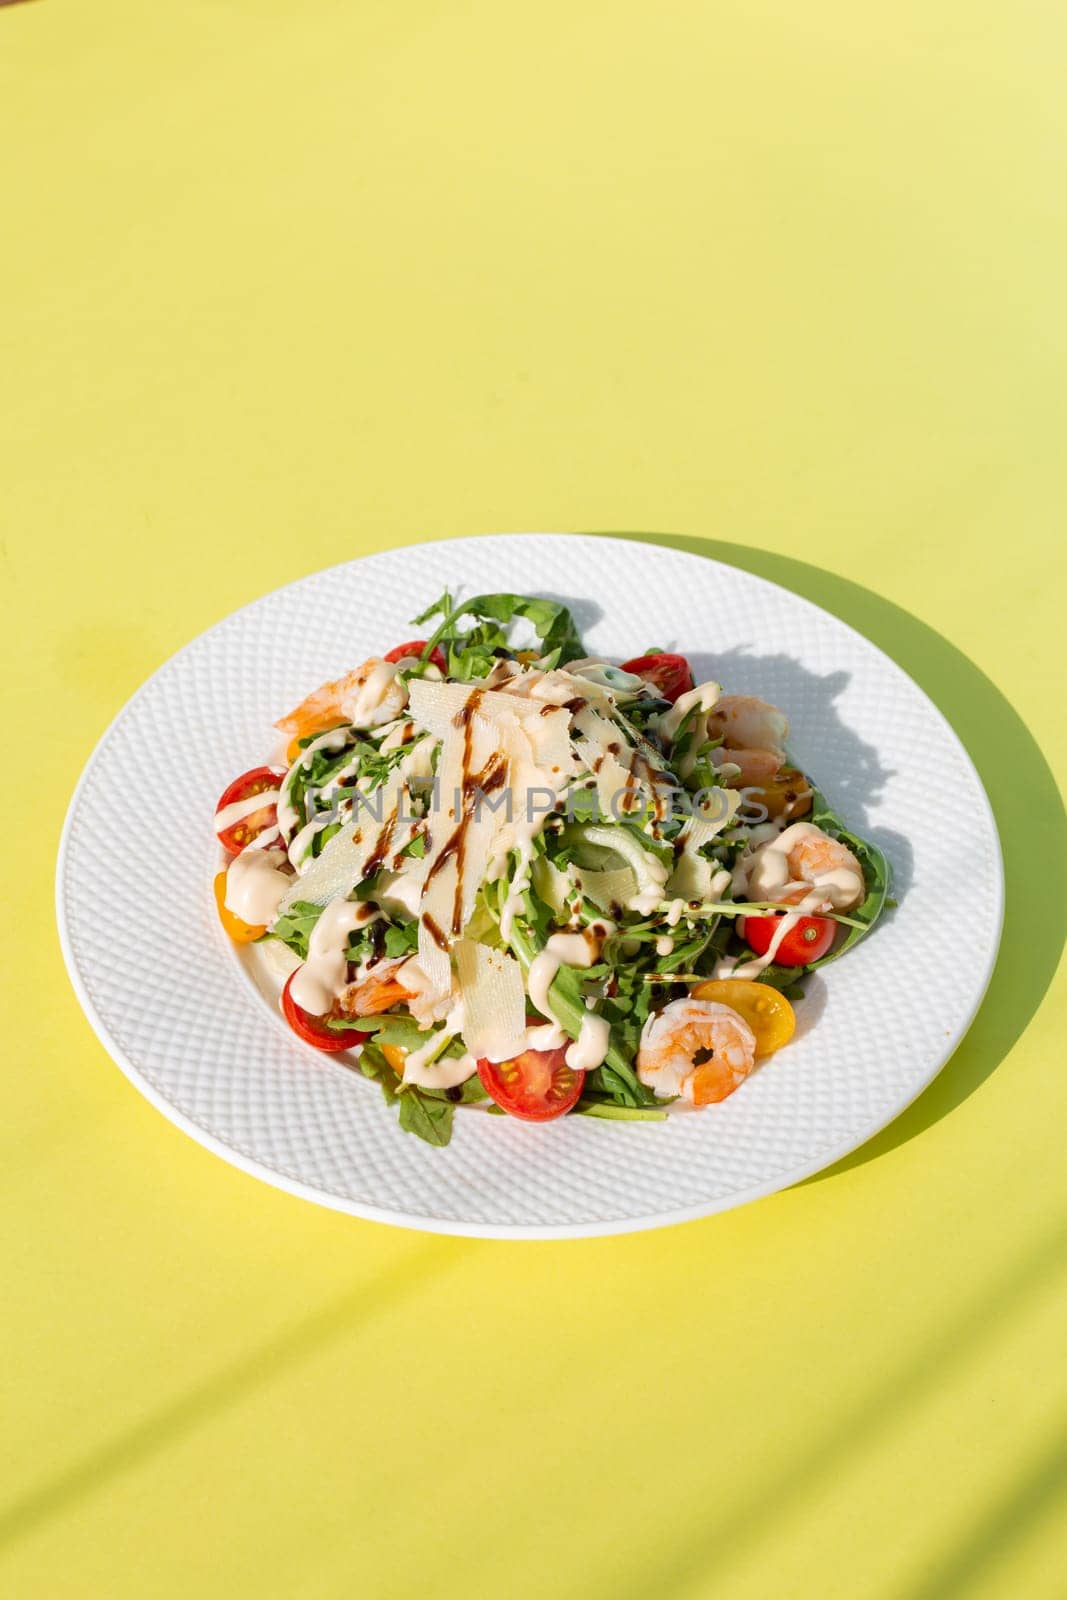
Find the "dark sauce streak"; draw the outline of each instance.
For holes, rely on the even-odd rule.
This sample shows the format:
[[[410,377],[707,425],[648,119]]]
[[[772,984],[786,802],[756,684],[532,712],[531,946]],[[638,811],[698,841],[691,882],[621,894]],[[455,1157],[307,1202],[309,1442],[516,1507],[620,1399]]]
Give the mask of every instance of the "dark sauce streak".
[[[487,795],[506,784],[507,763],[498,750],[492,754],[481,772],[477,774],[471,772],[473,737],[472,721],[486,690],[480,688],[474,690],[466,703],[455,716],[453,724],[464,731],[460,804],[461,813],[452,832],[429,869],[425,882],[426,889],[437,874],[451,858],[455,857],[456,877],[450,930],[454,938],[460,934],[462,922],[463,871],[467,830],[472,819],[478,797]],[[440,929],[432,925],[433,919],[424,913],[422,920],[431,936],[444,950],[449,947]]]
[[[449,945],[446,936],[430,913],[424,912],[422,916],[422,924],[433,941],[442,951],[448,951]]]
[[[391,863],[391,870],[396,871],[401,869],[406,858],[406,851],[408,847],[416,838],[423,837],[426,832],[426,828],[412,828],[408,842],[393,855]]]
[[[395,808],[383,826],[373,849],[364,866],[363,875],[366,880],[373,877],[382,867],[391,840],[395,829],[397,818],[397,812]]]

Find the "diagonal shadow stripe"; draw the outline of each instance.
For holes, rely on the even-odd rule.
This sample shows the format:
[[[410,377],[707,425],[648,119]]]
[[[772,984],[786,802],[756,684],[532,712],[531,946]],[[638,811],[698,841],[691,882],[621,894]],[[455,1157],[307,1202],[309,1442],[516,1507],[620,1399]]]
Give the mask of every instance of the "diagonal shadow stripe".
[[[975,1536],[960,1545],[953,1554],[928,1577],[906,1591],[904,1600],[950,1600],[969,1591],[973,1582],[986,1574],[988,1565],[1026,1537],[1027,1532],[1067,1495],[1067,1429],[1062,1429],[1052,1446],[996,1509],[982,1512],[982,1526]]]
[[[968,1359],[1017,1316],[1029,1298],[1049,1288],[1067,1264],[1067,1228],[1060,1226],[1038,1249],[944,1329],[918,1357],[902,1365],[808,1451],[754,1491],[746,1501],[700,1523],[696,1536],[685,1549],[673,1544],[656,1571],[656,1600],[695,1591],[703,1583],[705,1593],[723,1580],[723,1573],[757,1544],[770,1524],[775,1524],[845,1467],[851,1456],[869,1450],[876,1435],[899,1420],[941,1382],[947,1370]],[[628,1589],[613,1583],[609,1600],[648,1600],[648,1588]],[[715,1484],[709,1484],[709,1505],[716,1502]],[[706,1469],[712,1474],[718,1464],[710,1457]],[[922,1600],[934,1600],[933,1591]]]
[[[409,1254],[371,1285],[363,1284],[260,1348],[250,1358],[233,1364],[9,1506],[0,1515],[0,1550],[13,1544],[55,1516],[191,1432],[218,1413],[232,1407],[279,1374],[300,1364],[339,1338],[371,1324],[382,1311],[393,1308],[447,1273],[472,1253],[472,1242],[440,1239]]]

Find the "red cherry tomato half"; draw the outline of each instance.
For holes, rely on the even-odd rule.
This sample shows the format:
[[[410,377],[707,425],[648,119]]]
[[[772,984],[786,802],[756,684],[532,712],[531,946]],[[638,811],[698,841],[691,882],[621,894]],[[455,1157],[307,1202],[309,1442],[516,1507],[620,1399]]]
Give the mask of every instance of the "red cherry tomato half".
[[[662,697],[673,703],[683,693],[693,688],[694,682],[690,664],[684,656],[669,652],[662,652],[632,659],[622,664],[622,670],[639,676],[656,688]]]
[[[522,1120],[537,1122],[551,1120],[569,1111],[580,1097],[585,1079],[585,1071],[570,1068],[565,1062],[566,1047],[550,1051],[527,1050],[512,1059],[497,1063],[482,1059],[478,1061],[478,1076],[487,1094],[507,1113]]]
[[[428,641],[422,640],[414,640],[396,647],[384,656],[384,660],[396,663],[405,657],[419,657]],[[443,652],[439,646],[435,646],[429,657],[430,662],[439,668],[442,673],[447,675],[447,661]]]
[[[800,918],[787,932],[779,945],[774,957],[776,963],[783,966],[804,966],[827,954],[833,942],[836,925],[831,919],[805,916]],[[746,917],[742,923],[742,935],[754,952],[759,955],[766,954],[776,933],[780,917],[775,914],[761,917]]]
[[[287,980],[281,999],[283,1013],[287,1022],[301,1040],[323,1051],[335,1053],[350,1049],[364,1042],[369,1035],[356,1029],[335,1030],[326,1026],[326,1018],[313,1015],[296,1004],[290,993],[294,973]]]
[[[227,788],[219,799],[216,810],[216,831],[220,842],[228,853],[235,855],[266,829],[275,825],[277,819],[276,806],[273,800],[263,806],[246,814],[227,826],[219,827],[219,814],[229,806],[263,792],[277,789],[283,774],[267,767],[260,767],[244,773]]]

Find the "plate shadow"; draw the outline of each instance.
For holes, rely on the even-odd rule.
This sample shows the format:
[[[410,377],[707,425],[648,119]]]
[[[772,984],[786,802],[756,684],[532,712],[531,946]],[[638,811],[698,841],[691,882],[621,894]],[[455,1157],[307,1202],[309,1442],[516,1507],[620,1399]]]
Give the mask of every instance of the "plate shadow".
[[[969,1030],[936,1079],[902,1115],[856,1151],[805,1182],[815,1183],[885,1154],[930,1127],[961,1104],[995,1071],[1036,1012],[1057,968],[1067,932],[1067,818],[1061,793],[1040,747],[1006,697],[968,657],[928,624],[863,586],[792,557],[727,542],[661,532],[596,530],[600,535],[660,545],[725,562],[786,587],[856,628],[908,672],[950,722],[974,763],[991,802],[1001,840],[1005,872],[1005,919],[999,955],[987,993]],[[877,838],[893,859],[898,890],[906,892],[909,862],[905,840]],[[863,786],[886,778],[866,745],[861,754]],[[863,804],[860,794],[839,796],[844,811],[862,824]]]

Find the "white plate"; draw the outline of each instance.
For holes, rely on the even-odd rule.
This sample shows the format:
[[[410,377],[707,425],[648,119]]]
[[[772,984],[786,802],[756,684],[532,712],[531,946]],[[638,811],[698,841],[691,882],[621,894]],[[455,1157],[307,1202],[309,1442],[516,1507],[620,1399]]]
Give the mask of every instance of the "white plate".
[[[943,716],[893,662],[845,624],[780,587],[708,559],[627,541],[530,533],[457,540],[387,551],[316,574],[246,606],[194,641],[160,669],[118,715],[91,758],[69,806],[58,863],[57,902],[62,945],[75,990],[99,1038],[136,1086],[170,1119],[230,1162],[288,1191],[364,1217],[445,1233],[518,1238],[608,1234],[692,1219],[778,1190],[841,1158],[897,1116],[934,1077],[971,1022],[993,969],[1002,918],[1002,863],[990,807],[975,771]],[[244,977],[215,914],[211,882],[217,861],[212,819],[216,799],[235,774],[266,759],[273,720],[319,683],[413,635],[410,618],[447,587],[469,594],[505,589],[568,599],[590,649],[622,660],[652,646],[682,649],[699,673],[781,705],[793,722],[792,750],[848,821],[881,844],[894,865],[900,905],[857,950],[819,976],[802,1004],[797,1038],[720,1106],[655,1124],[624,1125],[573,1117],[540,1127],[458,1111],[451,1146],[438,1151],[400,1132],[376,1085],[300,1043]],[[952,907],[952,958],[946,963],[945,907]]]

